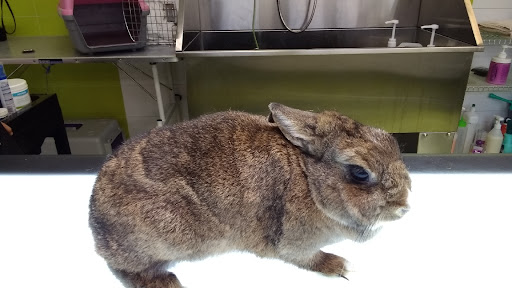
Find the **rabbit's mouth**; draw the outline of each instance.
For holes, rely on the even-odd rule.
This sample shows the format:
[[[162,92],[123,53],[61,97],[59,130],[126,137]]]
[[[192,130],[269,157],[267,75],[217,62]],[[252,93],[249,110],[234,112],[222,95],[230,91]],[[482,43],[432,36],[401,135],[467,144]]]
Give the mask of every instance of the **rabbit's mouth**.
[[[358,221],[354,220],[353,218],[348,221],[343,221],[346,228],[350,229],[352,233],[350,233],[351,237],[347,238],[356,242],[364,242],[372,238],[379,233],[383,226],[386,221],[381,221],[381,215],[375,215],[374,217],[362,219]]]
[[[376,219],[372,221],[372,224],[366,225],[361,224],[356,226],[360,236],[355,240],[358,242],[363,242],[370,239],[378,233],[382,228],[385,224],[387,222],[398,220],[404,216],[410,209],[409,205],[404,205],[396,207],[391,209],[387,209],[382,211],[376,218]]]
[[[383,223],[380,221],[378,221],[371,225],[360,226],[359,231],[357,239],[354,240],[357,242],[364,242],[372,238],[377,234],[379,233],[383,226]]]
[[[389,210],[384,213],[381,214],[380,219],[380,220],[385,221],[395,221],[401,219],[410,209],[410,207],[407,203],[406,205],[402,205]]]

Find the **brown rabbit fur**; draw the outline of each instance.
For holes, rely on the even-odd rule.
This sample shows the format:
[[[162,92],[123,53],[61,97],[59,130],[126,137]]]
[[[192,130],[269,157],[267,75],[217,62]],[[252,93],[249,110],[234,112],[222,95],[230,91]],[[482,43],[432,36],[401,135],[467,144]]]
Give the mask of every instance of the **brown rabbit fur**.
[[[407,198],[411,183],[395,139],[382,130],[367,126],[334,112],[315,113],[293,109],[277,103],[270,103],[270,118],[232,111],[202,116],[197,119],[172,126],[154,129],[143,136],[129,141],[108,159],[97,177],[90,203],[90,224],[98,252],[107,262],[114,274],[128,287],[161,288],[182,287],[176,276],[166,270],[167,265],[185,260],[195,260],[234,250],[251,252],[261,257],[278,258],[303,268],[329,275],[347,276],[347,263],[344,258],[320,251],[321,247],[346,239],[363,241],[373,236],[379,229],[380,223],[400,218],[408,209]]]

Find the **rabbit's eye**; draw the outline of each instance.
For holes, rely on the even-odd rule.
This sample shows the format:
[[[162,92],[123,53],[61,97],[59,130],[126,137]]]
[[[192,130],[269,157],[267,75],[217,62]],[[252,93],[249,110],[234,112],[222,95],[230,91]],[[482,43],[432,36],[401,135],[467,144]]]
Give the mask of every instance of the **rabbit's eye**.
[[[349,165],[348,168],[349,173],[351,178],[354,182],[363,184],[368,182],[370,177],[369,178],[369,174],[363,167],[355,165]]]

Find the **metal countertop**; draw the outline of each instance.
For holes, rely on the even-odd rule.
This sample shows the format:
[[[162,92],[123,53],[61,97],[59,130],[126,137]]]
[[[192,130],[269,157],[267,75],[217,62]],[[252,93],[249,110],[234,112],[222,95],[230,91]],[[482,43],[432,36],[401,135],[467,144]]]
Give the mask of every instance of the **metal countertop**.
[[[70,38],[66,36],[46,36],[42,37],[12,37],[5,41],[0,43],[0,61],[4,64],[32,64],[65,63],[107,62],[112,62],[120,60],[143,60],[149,62],[178,62],[174,46],[166,45],[148,45],[143,49],[135,51],[130,50],[126,51],[99,53],[89,55],[80,53],[73,48]],[[32,53],[22,53],[28,49],[33,49]]]
[[[441,174],[454,173],[512,173],[512,154],[486,155],[430,155],[404,154],[404,161],[411,173],[437,173]],[[54,155],[6,155],[0,157],[0,174],[26,174],[30,173],[41,174],[96,174],[106,158],[102,156]]]

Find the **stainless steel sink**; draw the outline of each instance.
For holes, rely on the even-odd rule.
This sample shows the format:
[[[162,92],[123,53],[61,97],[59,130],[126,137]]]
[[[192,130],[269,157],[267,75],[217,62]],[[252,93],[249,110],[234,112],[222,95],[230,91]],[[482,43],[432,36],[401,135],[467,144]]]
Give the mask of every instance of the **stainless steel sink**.
[[[314,19],[306,30],[299,34],[288,32],[284,27],[274,0],[202,0],[190,1],[180,0],[181,13],[179,17],[176,44],[176,55],[183,60],[187,84],[186,89],[190,115],[195,116],[215,111],[235,109],[265,114],[266,103],[274,101],[305,109],[318,108],[344,111],[356,119],[398,133],[437,132],[452,132],[456,130],[474,52],[483,51],[482,41],[470,0],[319,0]],[[307,1],[283,0],[285,18],[293,29],[300,28],[308,11]],[[391,25],[384,23],[392,19],[399,20],[396,33],[397,45],[404,42],[421,43],[421,48],[387,48],[392,32]],[[434,42],[435,47],[426,47],[430,41],[431,31],[420,29],[423,25],[438,24]],[[251,29],[255,29],[259,46],[257,50]]]
[[[297,34],[287,31],[279,20],[283,19],[275,7],[275,0],[261,0],[253,7],[254,2],[249,0],[214,0],[188,1],[180,0],[180,7],[187,5],[186,9],[180,9],[176,46],[177,56],[188,57],[264,56],[312,55],[365,54],[403,53],[434,53],[438,52],[459,53],[483,51],[482,42],[469,0],[392,0],[388,1],[368,0],[319,1],[316,17],[306,31]],[[388,48],[387,44],[392,32],[391,26],[384,23],[391,19],[399,19],[396,33],[397,45],[404,42],[419,43],[424,47],[414,48]],[[287,0],[286,18],[297,25],[305,14],[304,5]],[[431,31],[422,30],[420,26],[434,24],[439,26],[435,37],[434,48],[426,47],[430,41]],[[258,50],[252,33],[253,28],[259,45]]]
[[[431,33],[422,29],[412,28],[406,28],[396,29],[397,45],[404,42],[423,44],[423,48],[387,48],[387,43],[391,33],[391,29],[381,28],[375,29],[336,29],[307,31],[297,34],[286,31],[275,30],[271,31],[257,31],[256,36],[259,46],[257,51],[252,31],[218,31],[184,32],[184,50],[179,55],[184,56],[211,56],[270,55],[299,54],[301,49],[303,53],[311,54],[311,49],[318,49],[315,54],[376,53],[401,53],[413,49],[407,52],[454,52],[453,48],[458,48],[456,52],[472,52],[481,50],[483,48],[440,35],[435,36],[436,49],[426,48],[430,40]],[[446,51],[442,48],[450,48]]]
[[[345,48],[385,48],[391,33],[391,29],[351,29],[308,31],[299,34],[295,34],[287,31],[260,31],[256,32],[256,37],[258,41],[260,49],[322,49]],[[184,51],[203,51],[226,50],[248,50],[256,48],[254,39],[251,31],[239,31],[235,32],[221,31],[213,32],[189,32],[185,33],[185,47]],[[430,33],[416,28],[405,28],[403,29],[397,29],[397,43],[408,42],[416,42],[425,46],[428,44]],[[437,47],[442,47],[471,46],[471,45],[445,37],[441,35],[436,35],[435,43]]]

